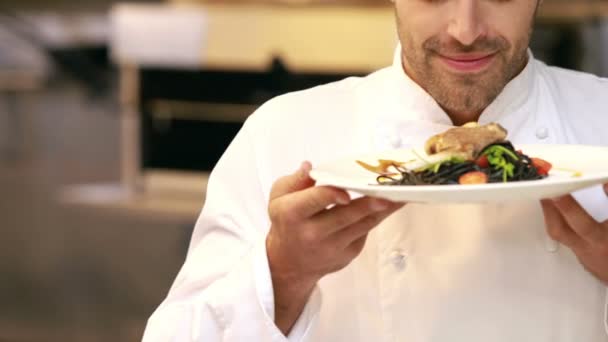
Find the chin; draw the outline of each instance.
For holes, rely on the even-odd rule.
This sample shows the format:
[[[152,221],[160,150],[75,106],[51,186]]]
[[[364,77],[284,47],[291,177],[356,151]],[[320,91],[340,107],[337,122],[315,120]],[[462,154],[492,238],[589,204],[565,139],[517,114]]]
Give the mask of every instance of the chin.
[[[461,86],[454,86],[449,89],[438,96],[434,96],[442,108],[443,108],[450,112],[467,113],[474,113],[481,112],[492,102],[487,100],[493,97],[487,91],[487,89],[480,87],[467,87],[463,88]]]

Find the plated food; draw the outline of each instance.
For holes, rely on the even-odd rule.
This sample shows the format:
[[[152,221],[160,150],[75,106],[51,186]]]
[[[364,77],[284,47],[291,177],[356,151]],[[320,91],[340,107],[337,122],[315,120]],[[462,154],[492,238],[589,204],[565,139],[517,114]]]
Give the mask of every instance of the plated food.
[[[393,163],[410,173],[425,167],[430,171],[429,167],[445,159],[448,152],[439,152],[428,156],[423,144],[419,147],[384,150],[355,155],[348,155],[316,165],[310,174],[318,185],[331,186],[367,196],[386,199],[390,201],[414,203],[480,203],[536,201],[547,198],[553,198],[572,193],[583,188],[608,183],[608,146],[599,146],[564,144],[517,144],[515,149],[521,149],[528,156],[539,157],[555,165],[544,178],[528,181],[514,181],[508,177],[507,182],[503,181],[502,170],[496,172],[496,183],[465,185],[446,185],[442,184],[418,186],[405,185],[401,186],[378,185],[377,178],[382,175],[397,179],[402,175],[395,167]],[[357,160],[362,162],[373,170],[356,165]]]
[[[376,180],[379,185],[436,185],[501,183],[543,179],[547,177],[552,167],[551,163],[540,158],[527,156],[522,150],[517,150],[507,138],[508,131],[498,124],[492,123],[481,126],[476,123],[470,123],[463,126],[452,128],[428,139],[425,145],[426,156],[417,155],[418,159],[407,162],[392,160],[379,160],[379,165],[371,165],[358,160],[357,163],[366,169],[378,174]]]

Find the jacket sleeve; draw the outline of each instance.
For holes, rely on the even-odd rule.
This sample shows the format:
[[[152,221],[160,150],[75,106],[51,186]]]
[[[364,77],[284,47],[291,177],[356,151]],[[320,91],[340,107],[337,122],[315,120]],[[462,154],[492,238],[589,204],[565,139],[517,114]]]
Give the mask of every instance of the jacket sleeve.
[[[604,315],[603,319],[604,329],[607,336],[608,336],[608,286],[606,289],[606,297],[604,303]]]
[[[288,337],[284,336],[274,323],[274,301],[272,283],[265,248],[265,239],[270,223],[267,217],[267,204],[260,180],[252,135],[249,131],[251,123],[249,119],[222,157],[210,175],[205,205],[195,227],[186,260],[166,298],[149,319],[143,338],[143,342],[170,341],[302,341],[314,324],[320,304],[320,293],[316,288],[301,316]]]
[[[601,222],[608,221],[608,196],[605,192],[602,185],[596,185],[576,192],[572,194],[576,200],[596,221]],[[608,287],[606,290],[606,296],[604,304],[604,308],[603,323],[606,334],[608,337]]]

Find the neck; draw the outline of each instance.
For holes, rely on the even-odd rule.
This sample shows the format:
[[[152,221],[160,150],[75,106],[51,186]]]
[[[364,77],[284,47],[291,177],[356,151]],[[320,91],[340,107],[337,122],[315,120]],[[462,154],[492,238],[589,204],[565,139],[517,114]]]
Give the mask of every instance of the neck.
[[[485,108],[475,112],[461,112],[453,110],[443,106],[438,103],[438,104],[451,120],[454,126],[461,126],[469,122],[478,120],[482,113]],[[417,84],[428,93],[427,89],[423,85],[415,76],[409,69],[405,61],[405,57],[402,56],[402,68],[407,76],[413,81]]]
[[[469,122],[477,122],[485,109],[485,108],[476,112],[459,112],[450,110],[441,106],[442,108],[450,118],[452,122],[456,126],[461,126]]]

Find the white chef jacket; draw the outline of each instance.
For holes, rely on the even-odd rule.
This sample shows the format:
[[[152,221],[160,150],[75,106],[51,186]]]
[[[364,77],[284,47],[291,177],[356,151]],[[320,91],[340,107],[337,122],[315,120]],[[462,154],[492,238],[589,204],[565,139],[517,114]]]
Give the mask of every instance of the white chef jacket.
[[[278,177],[295,172],[302,160],[309,160],[315,165],[347,156],[400,147],[420,147],[429,136],[453,126],[450,119],[434,100],[403,72],[398,47],[393,65],[363,78],[349,78],[339,82],[281,96],[266,103],[248,119],[210,176],[206,202],[193,234],[187,259],[168,295],[149,320],[143,341],[398,341],[419,342],[442,341],[470,342],[505,341],[608,341],[605,328],[606,286],[585,271],[569,248],[555,244],[546,235],[542,209],[538,202],[479,204],[408,204],[371,232],[363,252],[347,268],[322,278],[289,336],[285,338],[275,326],[273,292],[264,243],[270,224],[266,209],[272,184]],[[608,145],[608,81],[588,74],[549,67],[531,57],[526,67],[482,114],[479,123],[497,122],[507,128],[513,144],[575,144]],[[608,198],[598,190],[577,196],[585,206],[600,208],[598,221],[608,219]]]

